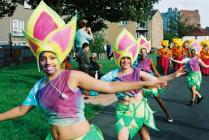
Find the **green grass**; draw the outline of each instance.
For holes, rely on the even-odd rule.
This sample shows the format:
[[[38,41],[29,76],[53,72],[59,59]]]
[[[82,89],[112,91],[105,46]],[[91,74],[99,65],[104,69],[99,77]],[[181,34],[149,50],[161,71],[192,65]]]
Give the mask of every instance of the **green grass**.
[[[4,112],[11,108],[19,105],[23,102],[30,90],[37,80],[41,78],[44,74],[43,73],[39,73],[37,69],[36,63],[24,63],[26,64],[15,65],[2,68],[0,68],[0,78],[1,76],[0,84],[0,112]],[[0,122],[0,140],[28,140],[30,139],[35,140],[39,140],[44,139],[44,138],[49,130],[49,126],[46,119],[38,108],[36,108],[30,112],[26,115],[22,117],[16,119]],[[86,104],[85,109],[85,114],[87,119],[91,119],[102,110],[102,107],[95,105],[90,104]]]

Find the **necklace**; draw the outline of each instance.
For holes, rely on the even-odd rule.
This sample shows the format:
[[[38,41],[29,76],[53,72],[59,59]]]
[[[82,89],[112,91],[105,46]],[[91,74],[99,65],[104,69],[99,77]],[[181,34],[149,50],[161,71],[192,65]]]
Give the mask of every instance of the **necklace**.
[[[60,91],[60,83],[58,83],[59,87],[58,85],[58,89],[54,84],[53,85],[49,79],[49,84],[57,91],[62,99],[68,99],[68,96],[64,93]],[[61,72],[59,76],[59,80],[58,78],[59,82],[60,82],[61,73],[63,72]]]

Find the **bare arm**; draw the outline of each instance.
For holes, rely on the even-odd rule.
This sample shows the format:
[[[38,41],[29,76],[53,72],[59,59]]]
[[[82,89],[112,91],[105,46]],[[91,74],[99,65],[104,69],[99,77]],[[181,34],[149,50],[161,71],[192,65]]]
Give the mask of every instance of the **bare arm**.
[[[209,65],[205,64],[200,58],[198,60],[201,66],[207,68],[209,68]]]
[[[105,82],[101,80],[96,80],[98,79],[93,78],[86,74],[82,72],[76,71],[71,71],[71,76],[68,81],[69,85],[71,85],[72,88],[76,88],[79,87],[83,88],[87,90],[93,90],[105,93],[110,93],[123,92],[135,89],[139,89],[143,87],[143,86],[150,87],[157,87],[161,85],[161,84],[164,85],[167,83],[164,81],[160,81],[156,80],[152,81],[147,81],[129,82]]]
[[[182,75],[186,74],[186,72],[184,68],[184,66],[183,66],[180,68],[175,72],[171,74],[164,76],[159,77],[159,79],[167,81],[169,81],[173,79]]]
[[[9,110],[5,112],[0,114],[0,121],[8,120],[11,119],[19,117],[24,115],[34,108],[33,106],[27,106],[21,105],[19,106],[18,106]]]
[[[184,64],[184,62],[183,61],[175,60],[172,58],[170,59],[175,62],[180,64]]]
[[[160,75],[156,68],[156,67],[153,61],[151,59],[151,67],[154,72],[154,73],[156,77],[160,77]]]

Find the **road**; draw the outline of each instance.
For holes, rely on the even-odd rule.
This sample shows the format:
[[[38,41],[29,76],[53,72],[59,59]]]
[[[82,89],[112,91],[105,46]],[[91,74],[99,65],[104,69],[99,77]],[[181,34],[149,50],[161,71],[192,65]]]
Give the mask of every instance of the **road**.
[[[185,79],[185,75],[174,80],[169,82],[169,87],[165,90],[165,94],[161,96],[175,121],[171,124],[167,123],[165,116],[161,109],[153,97],[150,97],[148,100],[150,106],[156,113],[154,113],[157,126],[161,131],[150,130],[151,139],[154,140],[205,140],[209,139],[209,76],[203,76],[203,81],[201,87],[201,93],[204,97],[201,103],[196,105],[192,107],[188,105],[191,98],[191,94],[186,84]],[[96,125],[101,128],[102,131],[106,140],[116,140],[114,129],[115,119],[115,102],[105,108],[105,110],[95,118],[91,121]],[[140,136],[136,135],[133,140],[138,140]]]

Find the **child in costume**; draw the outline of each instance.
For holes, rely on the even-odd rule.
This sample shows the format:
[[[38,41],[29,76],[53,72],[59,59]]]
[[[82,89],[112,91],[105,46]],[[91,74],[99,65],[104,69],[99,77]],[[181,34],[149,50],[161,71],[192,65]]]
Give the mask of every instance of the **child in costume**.
[[[155,65],[151,58],[150,59],[147,55],[147,53],[149,53],[151,49],[151,45],[149,40],[148,42],[147,39],[142,36],[138,39],[140,40],[139,49],[139,54],[138,65],[137,67],[141,70],[149,73],[157,77],[160,77],[160,75],[157,70]],[[158,95],[154,95],[154,97],[157,102],[166,115],[167,121],[170,123],[174,122],[173,121],[173,119],[167,109],[165,105],[161,99],[160,94],[156,94]],[[164,58],[160,58],[164,65],[166,61],[167,63],[168,61],[168,65],[170,60],[166,60],[170,58],[168,57],[167,56],[168,52],[164,52],[167,54],[164,54],[163,52],[167,50],[160,50],[160,52],[163,53],[163,56],[160,56]],[[160,43],[164,45],[162,46],[168,46],[168,41],[164,41]],[[167,49],[165,48],[164,48],[162,49]],[[161,90],[160,88],[159,90]]]
[[[201,42],[201,46],[203,47],[200,53],[200,56],[202,60],[205,64],[209,65],[209,40],[205,40]],[[209,68],[201,67],[201,70],[202,74],[207,75],[209,75]]]
[[[190,105],[193,106],[196,104],[194,103],[199,103],[203,98],[201,94],[199,92],[201,84],[202,79],[202,75],[200,69],[200,65],[204,67],[209,68],[209,65],[207,65],[199,58],[199,54],[202,48],[200,46],[197,42],[192,42],[194,43],[191,43],[189,48],[191,53],[190,58],[186,58],[181,61],[172,59],[171,60],[177,63],[184,64],[186,65],[187,74],[186,79],[186,83],[187,81],[188,86],[192,93],[192,98],[190,102]]]
[[[27,31],[23,33],[31,49],[37,60],[39,71],[40,69],[47,75],[35,83],[28,96],[22,104],[5,112],[0,114],[0,121],[16,118],[26,114],[37,106],[41,109],[51,127],[51,134],[47,135],[46,140],[65,140],[63,139],[72,140],[104,140],[101,131],[95,126],[89,124],[84,115],[84,103],[81,88],[88,90],[92,90],[109,93],[122,92],[133,89],[137,89],[143,86],[154,87],[167,83],[161,80],[148,82],[134,82],[130,83],[115,82],[109,83],[95,79],[85,73],[73,70],[61,70],[60,66],[73,47],[76,31],[76,17],[73,17],[71,21],[67,24],[49,7],[48,7],[42,0],[36,9],[35,9],[28,22]]]
[[[117,138],[125,140],[132,139],[138,132],[143,140],[150,140],[149,132],[147,126],[153,129],[158,130],[155,124],[153,113],[154,113],[149,106],[147,102],[147,99],[143,97],[143,88],[136,90],[130,90],[127,92],[121,92],[116,94],[118,101],[116,108],[116,130]],[[137,68],[132,66],[138,54],[139,47],[138,43],[134,37],[126,29],[122,29],[124,30],[118,35],[115,45],[112,49],[116,63],[120,68],[112,71],[104,75],[101,79],[108,82],[113,81],[121,81],[125,82],[130,81],[155,81],[158,79],[150,74],[143,71]],[[181,76],[184,72],[180,70],[174,74],[164,77],[159,77],[167,81],[175,77]],[[153,88],[151,91],[156,92],[157,88]]]
[[[168,48],[169,42],[168,40],[165,40],[161,41],[161,44],[163,48],[159,49],[158,52],[159,58],[158,63],[161,68],[162,68],[164,76],[165,74],[166,76],[169,70],[170,64],[170,60],[172,53],[170,49]]]

